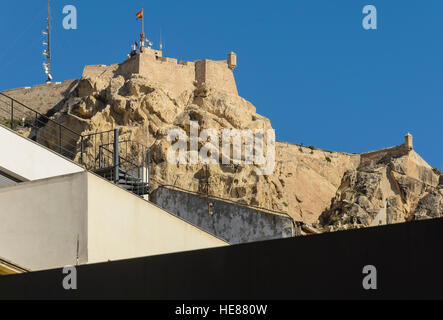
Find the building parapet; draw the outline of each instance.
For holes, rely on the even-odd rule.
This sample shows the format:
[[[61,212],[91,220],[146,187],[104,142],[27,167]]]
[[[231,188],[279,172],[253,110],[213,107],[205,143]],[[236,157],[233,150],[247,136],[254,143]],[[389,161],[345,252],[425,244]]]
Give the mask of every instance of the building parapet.
[[[289,237],[299,235],[299,229],[292,218],[288,215],[270,210],[262,210],[253,206],[241,205],[227,199],[223,199],[213,196],[209,196],[187,191],[173,186],[160,186],[150,194],[150,199],[159,206],[166,210],[175,214],[179,217],[233,244]]]

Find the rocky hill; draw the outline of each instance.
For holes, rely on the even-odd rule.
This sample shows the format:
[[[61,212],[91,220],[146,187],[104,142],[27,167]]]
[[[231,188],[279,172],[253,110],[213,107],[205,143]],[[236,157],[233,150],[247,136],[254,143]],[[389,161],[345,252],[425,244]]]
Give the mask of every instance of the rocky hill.
[[[337,230],[402,222],[406,221],[440,217],[443,211],[443,188],[438,170],[432,169],[414,150],[410,149],[405,144],[400,146],[369,153],[362,154],[359,166],[355,169],[347,171],[342,178],[341,184],[331,202],[331,207],[320,215],[320,225],[327,230]]]
[[[121,72],[121,66],[110,66],[101,72],[85,75],[80,79],[67,85],[61,99],[47,110],[52,119],[63,124],[76,132],[85,134],[118,128],[123,139],[134,140],[151,147],[151,189],[161,185],[174,185],[187,190],[205,192],[241,203],[288,213],[294,220],[313,225],[323,231],[330,231],[427,218],[440,217],[443,211],[443,188],[440,184],[440,173],[430,167],[412,148],[407,142],[399,146],[362,154],[348,154],[276,141],[275,168],[271,175],[257,175],[256,165],[244,164],[232,166],[213,164],[172,164],[167,161],[167,151],[171,144],[167,137],[169,129],[179,127],[189,134],[189,121],[197,121],[200,129],[210,128],[219,130],[223,128],[250,129],[268,129],[272,126],[270,120],[258,114],[254,106],[234,92],[229,92],[210,82],[196,82],[178,93],[147,74]],[[86,159],[92,161],[92,151]],[[199,141],[199,147],[206,141]]]

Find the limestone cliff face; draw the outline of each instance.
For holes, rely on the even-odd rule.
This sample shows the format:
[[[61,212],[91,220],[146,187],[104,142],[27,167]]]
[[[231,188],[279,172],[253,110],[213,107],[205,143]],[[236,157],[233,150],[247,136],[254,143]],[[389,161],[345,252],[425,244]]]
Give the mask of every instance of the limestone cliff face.
[[[331,200],[331,207],[320,216],[320,225],[324,230],[331,231],[402,222],[421,219],[441,217],[443,212],[443,187],[439,182],[439,176],[414,150],[405,150],[405,145],[362,155],[360,165],[357,169],[347,171],[344,175],[335,197]]]
[[[359,155],[329,152],[282,142],[276,142],[275,170],[269,175],[258,175],[255,165],[242,164],[233,166],[193,164],[186,165],[172,164],[167,161],[167,151],[171,144],[167,137],[168,130],[177,127],[181,128],[189,134],[189,121],[197,121],[200,129],[210,128],[220,130],[224,128],[247,129],[268,129],[272,126],[268,119],[256,113],[256,109],[251,103],[237,95],[204,84],[196,86],[194,90],[184,91],[179,95],[170,93],[166,88],[144,76],[136,74],[125,77],[115,72],[104,72],[101,76],[80,79],[77,85],[52,118],[77,132],[85,134],[118,128],[122,139],[135,140],[151,148],[151,180],[153,190],[160,184],[173,185],[192,191],[207,192],[216,196],[264,208],[289,213],[295,220],[310,223],[315,222],[323,211],[327,209],[339,186],[343,175],[346,171],[357,168],[360,159]],[[93,162],[92,143],[87,143],[85,160]],[[42,136],[50,136],[53,129],[48,126],[42,130]],[[79,141],[65,141],[71,144]],[[200,148],[204,141],[199,141]]]
[[[153,190],[160,185],[174,185],[190,191],[199,191],[238,202],[288,213],[297,221],[312,224],[325,231],[329,231],[441,216],[443,209],[443,193],[439,185],[439,177],[419,155],[403,146],[362,154],[350,154],[334,152],[282,142],[276,142],[275,169],[271,175],[258,175],[255,165],[240,164],[232,166],[213,164],[206,166],[202,164],[172,164],[167,161],[167,151],[171,144],[167,137],[169,129],[180,127],[189,135],[190,121],[197,121],[200,129],[212,128],[219,131],[224,128],[247,129],[270,129],[271,125],[269,119],[257,114],[254,105],[236,94],[222,90],[207,83],[196,83],[180,92],[172,91],[144,74],[120,74],[117,67],[113,66],[78,80],[58,105],[52,118],[77,132],[85,134],[119,128],[121,139],[137,141],[151,148],[151,186]],[[93,161],[93,141],[86,141],[85,162]],[[42,136],[49,137],[52,129],[49,125],[42,129]],[[73,140],[64,143],[79,144]],[[205,141],[199,140],[200,148]]]

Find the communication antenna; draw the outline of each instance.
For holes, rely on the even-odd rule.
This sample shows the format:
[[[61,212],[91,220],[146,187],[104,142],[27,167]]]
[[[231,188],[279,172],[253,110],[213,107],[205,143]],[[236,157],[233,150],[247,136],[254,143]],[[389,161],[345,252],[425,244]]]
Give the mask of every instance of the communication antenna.
[[[46,62],[43,63],[43,65],[44,71],[47,76],[47,83],[51,82],[53,78],[51,74],[51,51],[50,42],[51,38],[50,35],[51,29],[50,8],[50,0],[48,0],[48,9],[47,26],[46,30],[43,30],[42,33],[46,38],[44,42],[42,43],[44,47],[43,54],[46,58]]]

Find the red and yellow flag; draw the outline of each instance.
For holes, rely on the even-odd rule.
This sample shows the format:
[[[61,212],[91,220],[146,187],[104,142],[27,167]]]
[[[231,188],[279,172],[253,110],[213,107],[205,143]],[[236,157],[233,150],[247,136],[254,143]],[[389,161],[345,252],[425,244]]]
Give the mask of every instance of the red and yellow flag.
[[[142,19],[143,17],[143,9],[139,12],[138,12],[136,16],[137,16],[137,19],[136,20]]]

